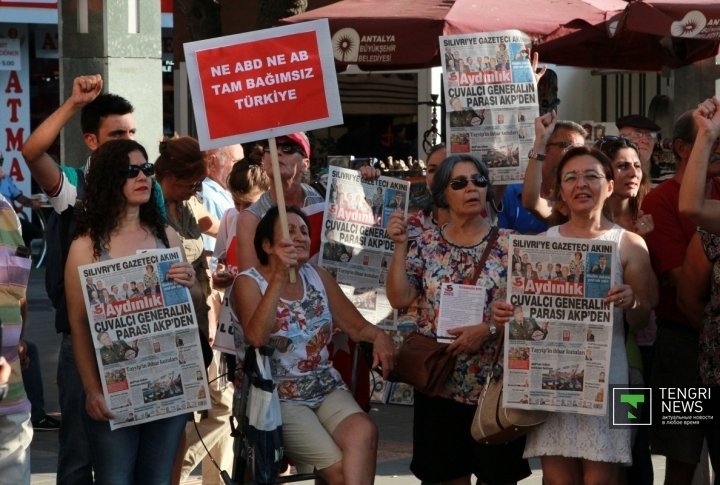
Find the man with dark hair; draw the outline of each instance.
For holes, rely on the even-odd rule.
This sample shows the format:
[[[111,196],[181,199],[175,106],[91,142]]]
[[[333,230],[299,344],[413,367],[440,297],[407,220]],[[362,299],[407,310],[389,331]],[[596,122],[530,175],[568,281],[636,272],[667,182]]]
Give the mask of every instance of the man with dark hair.
[[[660,283],[659,289],[660,293],[659,304],[655,309],[657,329],[650,384],[653,388],[664,387],[697,387],[700,383],[698,364],[698,329],[694,327],[678,305],[676,291],[687,248],[696,230],[696,224],[678,211],[680,186],[694,144],[697,131],[691,110],[682,114],[674,123],[672,145],[677,164],[677,171],[673,178],[665,181],[652,190],[645,198],[642,205],[643,212],[652,215],[655,226],[654,230],[645,235],[653,268]],[[700,457],[706,432],[702,428],[653,426],[650,431],[652,453],[666,456],[665,482],[679,485],[690,484]],[[720,170],[713,164],[709,164],[707,172],[708,185],[706,191],[706,198],[720,199],[716,177],[720,176]]]
[[[68,121],[80,111],[84,142],[89,150],[94,150],[107,141],[117,139],[134,139],[136,131],[132,104],[117,95],[101,94],[103,80],[99,74],[75,77],[71,96],[33,132],[24,144],[22,152],[33,177],[49,197],[50,202],[57,216],[68,220],[65,231],[70,233],[69,227],[74,225],[74,206],[82,196],[80,187],[84,188],[83,173],[71,166],[58,166],[47,151]],[[62,282],[53,280],[59,272],[61,278],[67,252],[66,247],[64,253],[48,254],[46,276],[46,287],[56,310],[56,330],[63,335],[58,360],[58,377],[59,397],[62,419],[59,437],[59,447],[57,477],[57,484],[85,485],[93,483],[91,455],[83,421],[85,406],[82,384],[75,364]],[[68,241],[54,241],[55,246],[70,245]]]
[[[502,210],[498,219],[500,227],[515,230],[523,234],[536,234],[547,230],[547,220],[552,212],[552,190],[556,169],[564,153],[571,147],[584,145],[586,131],[582,126],[572,121],[557,120],[557,116],[553,111],[535,119],[535,139],[533,148],[528,155],[529,160],[524,184],[514,184],[507,186],[502,201]]]

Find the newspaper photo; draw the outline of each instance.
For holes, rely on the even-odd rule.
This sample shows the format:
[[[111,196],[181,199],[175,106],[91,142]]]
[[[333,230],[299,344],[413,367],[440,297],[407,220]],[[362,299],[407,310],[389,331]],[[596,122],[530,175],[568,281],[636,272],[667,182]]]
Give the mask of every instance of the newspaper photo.
[[[527,165],[527,154],[532,147],[534,135],[534,118],[538,116],[537,86],[530,59],[531,40],[520,31],[509,30],[495,32],[445,36],[439,38],[442,63],[447,115],[446,126],[449,154],[471,154],[482,160],[489,169],[492,182],[499,185],[521,182]]]
[[[510,242],[512,256],[509,260],[507,299],[513,306],[514,317],[507,324],[505,335],[503,403],[510,408],[545,410],[595,415],[602,415],[606,412],[613,323],[613,305],[603,301],[612,285],[617,250],[615,242],[580,239],[511,235]]]
[[[110,421],[111,430],[210,408],[209,392],[196,318],[188,289],[165,277],[170,266],[182,260],[179,248],[148,251],[135,255],[82,266],[78,268],[81,280],[85,283],[84,298],[105,399],[109,409],[116,417]]]
[[[394,247],[393,241],[388,237],[386,229],[388,218],[394,211],[400,210],[407,215],[410,182],[383,176],[373,180],[362,179],[358,171],[331,166],[329,170],[325,212],[323,220],[319,263],[334,276],[343,291],[368,321],[377,324],[392,316],[393,311],[386,297],[385,286],[388,268]]]

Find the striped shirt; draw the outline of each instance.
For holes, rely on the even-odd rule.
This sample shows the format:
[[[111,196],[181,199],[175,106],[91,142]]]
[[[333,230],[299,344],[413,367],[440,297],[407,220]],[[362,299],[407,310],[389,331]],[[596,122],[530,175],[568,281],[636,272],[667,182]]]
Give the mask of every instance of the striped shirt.
[[[18,346],[22,329],[21,302],[25,297],[30,268],[30,259],[15,256],[17,247],[23,245],[18,217],[7,199],[0,195],[0,266],[8,270],[0,273],[0,317],[2,336],[2,354],[11,365],[11,373],[9,383],[8,392],[4,400],[0,402],[0,415],[8,415],[30,410],[30,404],[25,394],[18,352]]]

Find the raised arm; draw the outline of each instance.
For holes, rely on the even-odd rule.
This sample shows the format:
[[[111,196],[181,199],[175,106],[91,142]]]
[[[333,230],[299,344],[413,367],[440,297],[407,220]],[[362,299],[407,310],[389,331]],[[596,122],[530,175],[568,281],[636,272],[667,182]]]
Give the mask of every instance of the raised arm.
[[[94,346],[89,325],[83,294],[84,289],[78,271],[79,266],[93,262],[93,249],[91,240],[87,237],[80,237],[71,244],[65,268],[65,286],[69,321],[71,329],[73,352],[86,397],[86,409],[90,417],[96,420],[105,421],[113,417],[105,401],[100,377],[96,361]]]
[[[254,237],[259,220],[255,215],[245,210],[239,212],[237,219],[236,238],[238,271],[240,272],[260,264],[254,247]]]
[[[620,303],[615,298],[614,303],[626,311],[626,320],[631,328],[636,329],[644,327],[649,321],[651,310],[658,304],[658,283],[651,266],[647,247],[642,237],[634,233],[626,231],[620,244],[622,257],[624,286],[629,286],[632,292],[632,296],[624,298],[624,293],[620,291],[615,293],[624,299]],[[612,296],[616,287],[609,290]]]
[[[393,308],[406,308],[414,301],[417,296],[416,290],[409,280],[406,271],[406,261],[408,252],[407,222],[401,211],[398,210],[392,213],[388,222],[387,228],[388,236],[394,241],[394,249],[387,275],[387,297]]]
[[[532,157],[529,159],[523,182],[522,199],[523,206],[541,219],[548,219],[552,214],[552,206],[551,201],[541,196],[541,189],[543,180],[542,167],[544,162]],[[536,118],[534,123],[535,129],[535,138],[533,148],[534,153],[539,157],[544,157],[547,144],[555,128],[557,120],[557,114],[553,111]]]
[[[381,365],[383,372],[383,377],[387,378],[393,367],[394,347],[391,339],[385,332],[365,319],[344,293],[332,276],[322,268],[316,268],[322,279],[329,301],[330,311],[333,317],[333,322],[349,336],[354,342],[367,342],[373,344],[373,360],[372,367],[375,368]]]
[[[703,323],[705,316],[705,307],[708,302],[710,293],[710,285],[713,265],[706,255],[700,234],[696,232],[690,242],[682,269],[681,278],[682,284],[677,286],[677,305],[688,318],[692,326],[699,328]]]
[[[72,94],[59,108],[43,121],[23,144],[22,154],[34,179],[46,193],[51,193],[60,184],[60,169],[53,159],[48,155],[47,151],[68,121],[86,105],[95,99],[101,91],[103,86],[103,81],[101,75],[78,76],[73,82]]]
[[[710,232],[716,233],[720,232],[720,201],[705,199],[705,191],[707,180],[707,170],[711,159],[715,160],[720,157],[714,150],[720,150],[716,143],[720,132],[720,101],[714,97],[701,102],[693,113],[693,120],[697,129],[697,134],[683,177],[679,197],[679,209],[680,213],[689,217],[692,221]]]

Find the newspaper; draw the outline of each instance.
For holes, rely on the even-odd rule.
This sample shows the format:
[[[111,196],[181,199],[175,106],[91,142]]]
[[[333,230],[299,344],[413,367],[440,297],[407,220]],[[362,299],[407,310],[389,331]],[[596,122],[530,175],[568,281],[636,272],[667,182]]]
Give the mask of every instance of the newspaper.
[[[398,209],[407,214],[409,182],[384,176],[374,180],[363,180],[358,171],[331,166],[329,172],[319,263],[334,276],[343,291],[368,321],[378,324],[394,314],[385,292],[386,275],[394,247],[393,241],[388,237],[386,229],[389,216]]]
[[[616,244],[610,241],[513,235],[510,239],[512,254],[509,262],[507,299],[514,307],[514,317],[507,324],[505,335],[503,403],[510,408],[546,410],[595,415],[602,415],[606,413],[613,323],[613,305],[603,301],[614,281],[614,262],[617,255]]]
[[[538,115],[537,87],[530,59],[531,42],[528,36],[516,30],[439,37],[442,60],[447,115],[446,120],[446,131],[449,140],[448,149],[451,154],[473,154],[488,165],[492,182],[499,185],[521,182],[527,165],[527,154],[532,147],[534,134],[534,120]]]
[[[182,260],[179,248],[148,251],[135,255],[82,266],[78,268],[81,280],[85,285],[84,298],[105,399],[109,409],[116,417],[110,421],[111,430],[209,408],[209,392],[196,318],[188,289],[165,277],[171,264]]]

